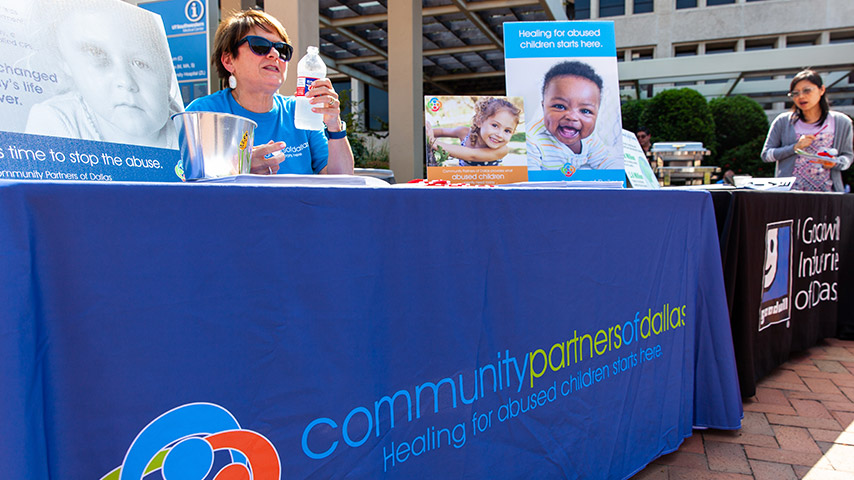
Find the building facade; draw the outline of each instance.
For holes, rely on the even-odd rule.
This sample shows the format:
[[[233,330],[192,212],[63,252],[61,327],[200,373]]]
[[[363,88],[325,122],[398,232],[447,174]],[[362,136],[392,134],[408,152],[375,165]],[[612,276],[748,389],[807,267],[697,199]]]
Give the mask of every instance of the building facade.
[[[792,105],[786,96],[791,78],[802,68],[813,68],[823,76],[833,108],[853,115],[854,109],[854,0],[574,0],[574,15],[576,19],[614,20],[623,98],[649,98],[665,88],[688,87],[697,90],[709,99],[729,95],[746,95],[758,101],[772,117]]]

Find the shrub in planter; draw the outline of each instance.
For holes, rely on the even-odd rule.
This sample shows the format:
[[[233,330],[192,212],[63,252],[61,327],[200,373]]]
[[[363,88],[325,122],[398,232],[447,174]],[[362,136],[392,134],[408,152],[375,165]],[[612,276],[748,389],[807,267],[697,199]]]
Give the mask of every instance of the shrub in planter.
[[[640,123],[640,117],[650,100],[645,99],[633,99],[625,102],[621,105],[622,123],[622,128],[632,132],[637,133],[641,126],[647,126]]]
[[[676,142],[683,141],[697,141],[702,142],[705,148],[715,151],[715,124],[708,103],[702,95],[696,91],[688,88],[666,90],[659,93],[649,101],[639,118],[640,124],[648,127],[656,141]]]
[[[730,150],[744,145],[758,137],[765,138],[768,132],[769,124],[766,114],[757,101],[744,96],[725,97],[714,99],[709,102],[709,107],[715,122],[715,132],[718,150],[722,154]]]
[[[731,168],[736,175],[747,174],[756,177],[774,177],[775,173],[775,163],[766,163],[762,161],[760,156],[762,148],[764,144],[765,137],[755,137],[742,145],[731,149],[719,155],[716,164],[721,167],[722,173]]]

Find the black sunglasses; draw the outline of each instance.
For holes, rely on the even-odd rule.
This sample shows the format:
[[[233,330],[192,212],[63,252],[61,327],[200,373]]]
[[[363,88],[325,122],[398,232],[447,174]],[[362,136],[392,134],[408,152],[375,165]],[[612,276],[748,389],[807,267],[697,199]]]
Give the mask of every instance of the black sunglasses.
[[[279,55],[284,61],[288,61],[291,59],[293,51],[293,47],[289,44],[285,42],[273,42],[261,36],[249,35],[240,40],[236,45],[235,48],[239,48],[244,43],[248,43],[251,50],[256,54],[263,57],[269,53],[271,48],[275,48]]]

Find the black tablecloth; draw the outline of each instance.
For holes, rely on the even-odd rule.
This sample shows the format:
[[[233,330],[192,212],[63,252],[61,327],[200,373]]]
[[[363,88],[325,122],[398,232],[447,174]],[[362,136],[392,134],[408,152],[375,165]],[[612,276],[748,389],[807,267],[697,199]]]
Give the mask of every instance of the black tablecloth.
[[[791,353],[807,349],[826,337],[854,338],[854,241],[854,195],[818,194],[795,192],[719,191],[712,193],[721,243],[721,253],[740,384],[743,397],[755,395],[756,382],[788,359]],[[777,239],[769,244],[766,238]],[[765,285],[766,276],[772,285]]]

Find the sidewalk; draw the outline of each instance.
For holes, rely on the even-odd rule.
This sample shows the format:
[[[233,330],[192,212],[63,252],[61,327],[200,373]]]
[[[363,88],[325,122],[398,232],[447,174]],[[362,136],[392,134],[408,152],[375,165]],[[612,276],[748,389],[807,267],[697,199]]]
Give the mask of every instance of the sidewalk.
[[[827,339],[815,347],[792,358],[758,383],[756,396],[744,401],[745,417],[740,431],[696,430],[682,445],[679,450],[656,460],[631,480],[792,480],[796,479],[819,480],[854,480],[854,341]]]

